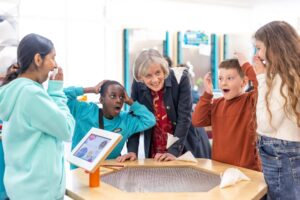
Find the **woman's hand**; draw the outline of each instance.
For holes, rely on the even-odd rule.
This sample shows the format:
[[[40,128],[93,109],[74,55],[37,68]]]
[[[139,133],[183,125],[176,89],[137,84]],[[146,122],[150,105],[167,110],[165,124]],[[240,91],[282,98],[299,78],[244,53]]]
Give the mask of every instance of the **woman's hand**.
[[[173,155],[169,153],[157,153],[154,158],[155,161],[171,161],[176,159],[177,158]]]
[[[51,74],[50,76],[50,80],[61,80],[62,82],[63,78],[63,71],[61,67],[58,67],[55,69],[54,70]]]
[[[130,152],[122,156],[117,157],[116,160],[119,162],[125,162],[127,160],[133,161],[137,159],[136,153],[132,152]]]
[[[204,80],[203,84],[204,82],[204,87],[205,91],[209,94],[213,94],[212,91],[213,85],[212,87],[211,73],[209,72],[204,76]]]
[[[124,103],[128,104],[129,106],[133,104],[134,100],[133,102],[132,98],[129,97],[125,89],[124,90],[124,94],[125,96]]]

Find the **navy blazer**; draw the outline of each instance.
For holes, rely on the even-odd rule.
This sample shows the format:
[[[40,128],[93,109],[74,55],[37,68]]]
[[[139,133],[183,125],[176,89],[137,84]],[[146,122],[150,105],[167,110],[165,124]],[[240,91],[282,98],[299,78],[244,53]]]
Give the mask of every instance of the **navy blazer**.
[[[165,79],[164,88],[164,102],[166,109],[167,114],[173,125],[174,131],[174,135],[180,139],[171,146],[167,151],[177,157],[183,153],[187,151],[191,151],[195,157],[204,157],[200,147],[202,139],[199,132],[191,125],[192,101],[191,86],[187,70],[183,71],[180,82],[178,83],[174,74],[174,70],[170,69],[170,75]],[[133,81],[131,91],[131,95],[132,99],[144,105],[152,112],[154,112],[151,91],[144,83]],[[151,135],[153,128],[144,131],[144,137],[145,157],[150,159],[151,155],[150,153],[151,141]],[[135,134],[128,139],[127,147],[129,152],[133,152],[138,153],[139,139],[139,134]],[[198,129],[206,134],[203,128]]]

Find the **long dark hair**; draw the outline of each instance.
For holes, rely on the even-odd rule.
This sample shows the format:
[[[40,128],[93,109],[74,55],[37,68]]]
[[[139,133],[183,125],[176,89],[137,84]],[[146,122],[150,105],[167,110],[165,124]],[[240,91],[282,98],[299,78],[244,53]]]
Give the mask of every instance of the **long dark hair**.
[[[2,86],[10,82],[15,79],[21,74],[27,71],[33,61],[35,55],[38,54],[43,58],[53,50],[54,48],[52,41],[42,36],[37,34],[32,33],[27,35],[20,41],[20,42],[18,46],[17,53],[17,63],[18,69],[10,72],[6,76],[3,82]]]

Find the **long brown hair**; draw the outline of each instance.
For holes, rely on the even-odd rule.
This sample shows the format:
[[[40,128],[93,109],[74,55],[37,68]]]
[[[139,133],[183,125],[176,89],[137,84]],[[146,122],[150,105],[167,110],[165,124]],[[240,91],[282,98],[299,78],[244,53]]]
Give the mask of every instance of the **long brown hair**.
[[[300,39],[298,34],[294,28],[286,22],[282,21],[273,21],[263,26],[257,30],[254,36],[256,40],[260,41],[265,44],[266,50],[266,59],[267,63],[266,72],[266,76],[267,92],[265,98],[268,112],[272,120],[272,115],[269,107],[270,105],[269,98],[272,88],[272,84],[276,75],[279,75],[282,80],[280,89],[280,93],[285,100],[284,107],[284,111],[288,117],[295,115],[297,120],[298,127],[300,127],[299,97],[300,97]],[[286,91],[283,91],[283,87]]]

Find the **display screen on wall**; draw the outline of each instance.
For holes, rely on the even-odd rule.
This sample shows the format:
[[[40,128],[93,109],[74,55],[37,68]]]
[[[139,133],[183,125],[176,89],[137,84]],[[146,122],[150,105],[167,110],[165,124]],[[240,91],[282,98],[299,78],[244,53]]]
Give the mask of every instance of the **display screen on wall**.
[[[199,31],[187,31],[184,33],[183,40],[184,45],[191,45],[196,46],[205,45],[209,45],[210,43],[209,35],[206,34],[206,33]]]
[[[194,31],[190,30],[183,33],[182,46],[182,63],[179,64],[185,64],[189,65],[191,78],[191,83],[193,88],[201,95],[203,91],[203,78],[205,74],[211,70],[211,49],[210,34],[206,33],[202,31]]]

